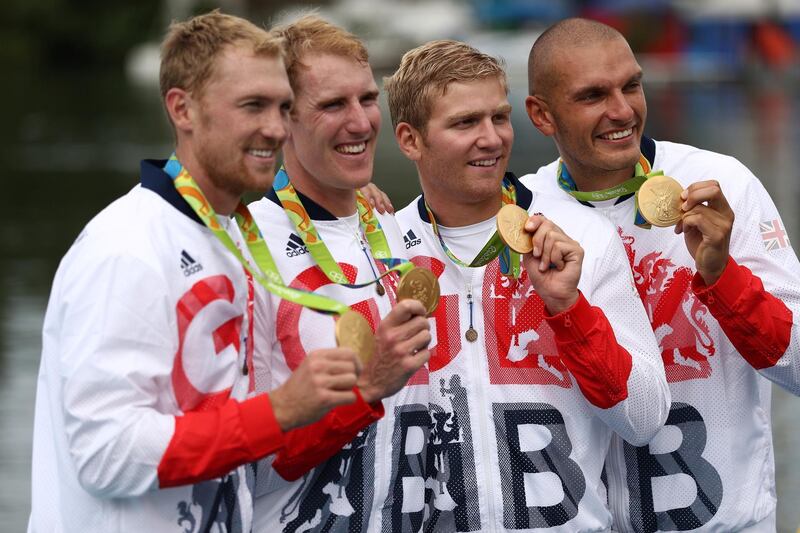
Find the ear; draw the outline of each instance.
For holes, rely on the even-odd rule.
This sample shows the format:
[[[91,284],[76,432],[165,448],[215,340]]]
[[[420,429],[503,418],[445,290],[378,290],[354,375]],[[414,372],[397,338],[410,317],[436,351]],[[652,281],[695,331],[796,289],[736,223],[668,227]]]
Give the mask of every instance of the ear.
[[[397,143],[402,153],[409,159],[416,162],[421,158],[422,134],[415,128],[405,122],[400,122],[395,129],[395,135]]]
[[[525,100],[526,111],[532,123],[540,132],[546,136],[552,136],[555,132],[555,124],[546,102],[537,96],[533,95],[528,95]]]
[[[179,88],[170,88],[165,95],[165,107],[169,116],[177,131],[185,132],[187,133],[192,131],[195,118],[194,108],[195,102],[187,92]]]

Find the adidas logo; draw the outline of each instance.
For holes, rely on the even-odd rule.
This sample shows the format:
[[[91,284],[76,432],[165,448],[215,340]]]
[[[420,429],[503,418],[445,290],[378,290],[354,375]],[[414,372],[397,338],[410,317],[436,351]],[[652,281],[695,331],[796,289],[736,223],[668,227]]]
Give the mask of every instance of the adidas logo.
[[[285,249],[287,257],[294,257],[302,255],[308,253],[308,249],[300,237],[293,233],[290,236]]]
[[[421,240],[414,234],[413,230],[409,230],[403,237],[405,244],[405,249],[409,249],[414,246],[421,244]]]
[[[203,269],[202,265],[193,258],[183,249],[181,252],[181,267],[185,276],[189,276],[198,272],[199,272]]]

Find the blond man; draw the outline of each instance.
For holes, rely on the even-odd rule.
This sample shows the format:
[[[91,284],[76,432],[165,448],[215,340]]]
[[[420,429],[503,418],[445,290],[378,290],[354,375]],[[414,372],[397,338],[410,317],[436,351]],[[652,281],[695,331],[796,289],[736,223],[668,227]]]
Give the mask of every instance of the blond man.
[[[281,450],[295,427],[314,421],[335,405],[354,402],[358,363],[352,350],[319,350],[300,365],[284,384],[268,394],[254,395],[252,329],[254,296],[261,289],[242,264],[252,262],[245,242],[231,216],[245,191],[262,191],[271,185],[278,150],[287,136],[285,122],[293,97],[283,64],[280,43],[273,35],[241,19],[216,12],[172,25],[162,45],[161,95],[176,137],[175,152],[169,161],[144,160],[140,168],[141,183],[90,221],[62,261],[55,278],[45,320],[35,416],[30,532],[211,531],[249,532],[251,528],[254,469],[247,464]]]
[[[300,479],[292,464],[278,462],[258,476],[255,531],[417,531],[423,520],[425,444],[428,429],[427,344],[431,339],[423,305],[415,300],[396,301],[397,274],[392,273],[376,282],[376,278],[387,269],[386,258],[404,259],[404,240],[392,216],[377,216],[372,223],[355,191],[372,178],[375,147],[381,120],[377,88],[364,46],[354,35],[311,14],[274,30],[286,43],[287,70],[296,102],[287,122],[290,134],[284,149],[284,166],[275,178],[273,190],[250,207],[258,223],[271,228],[267,239],[280,272],[288,284],[305,287],[334,298],[362,313],[375,330],[376,350],[358,379],[359,402],[386,415],[340,446],[340,451]],[[274,314],[258,321],[278,325],[268,342],[257,342],[257,352],[263,346],[271,377],[268,389],[282,382],[310,349],[334,341],[334,320],[285,302],[272,307]],[[385,237],[385,245],[372,239],[377,233]],[[319,434],[319,442],[331,442],[328,434]]]
[[[645,309],[634,300],[633,280],[625,268],[627,259],[612,224],[565,202],[535,195],[506,170],[513,140],[505,72],[497,60],[457,41],[434,41],[405,53],[398,70],[385,83],[398,146],[416,165],[424,195],[396,214],[402,229],[414,232],[418,242],[411,248],[414,262],[430,265],[439,276],[443,303],[434,314],[437,344],[431,347],[431,412],[435,422],[429,445],[426,531],[606,531],[612,525],[601,478],[603,460],[614,432],[634,443],[647,442],[664,423],[669,405],[669,395],[654,336],[648,334]],[[532,236],[533,252],[516,259],[496,238],[496,214],[503,204],[515,204],[531,214],[524,227]]]

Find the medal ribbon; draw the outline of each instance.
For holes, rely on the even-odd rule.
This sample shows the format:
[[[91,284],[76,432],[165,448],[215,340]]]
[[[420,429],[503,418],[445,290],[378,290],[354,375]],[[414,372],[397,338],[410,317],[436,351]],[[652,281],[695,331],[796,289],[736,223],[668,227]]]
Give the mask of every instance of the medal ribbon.
[[[521,273],[520,254],[512,251],[503,243],[497,231],[492,235],[488,241],[468,265],[453,254],[446,244],[438,229],[434,214],[425,201],[425,207],[434,233],[438,238],[441,248],[450,259],[459,266],[472,268],[486,265],[496,257],[500,258],[501,273],[518,279]],[[505,177],[502,184],[502,205],[516,204],[516,191],[514,185]]]
[[[634,177],[618,185],[607,189],[596,191],[578,191],[574,181],[562,160],[560,159],[557,174],[557,179],[559,187],[578,200],[584,202],[601,201],[608,200],[629,194],[635,194],[635,225],[647,229],[651,227],[641,214],[638,205],[638,190],[645,181],[654,176],[663,175],[663,171],[653,171],[648,160],[641,153],[639,161],[635,166]]]
[[[358,284],[351,284],[346,277],[323,241],[290,181],[285,169],[281,168],[275,177],[273,187],[284,209],[316,263],[331,282],[350,288],[361,288],[378,282],[391,272],[395,271],[402,275],[414,268],[412,263],[404,259],[392,257],[388,242],[374,211],[368,201],[360,192],[356,192],[356,205],[359,217],[359,224],[370,246],[372,257],[387,266],[387,271],[374,280]]]
[[[309,292],[287,287],[284,283],[260,231],[247,207],[240,201],[234,213],[235,218],[244,238],[246,244],[258,268],[254,269],[243,255],[230,236],[220,225],[214,210],[191,175],[181,164],[173,152],[164,168],[165,172],[170,176],[177,191],[202,221],[237,259],[248,272],[268,291],[285,300],[328,314],[342,314],[349,310],[348,306],[330,298]]]

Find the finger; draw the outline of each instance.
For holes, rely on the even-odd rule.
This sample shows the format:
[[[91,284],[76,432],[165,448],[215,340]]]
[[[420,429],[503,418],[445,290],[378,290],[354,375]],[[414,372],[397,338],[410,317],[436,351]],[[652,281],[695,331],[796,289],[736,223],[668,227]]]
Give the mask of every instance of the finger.
[[[395,352],[403,357],[413,356],[421,351],[426,350],[432,338],[428,331],[420,331],[410,338],[398,343],[395,347]]]
[[[408,346],[409,340],[418,339],[418,335],[422,334],[430,336],[430,323],[426,317],[417,316],[411,320],[402,324],[388,328],[382,328],[378,334],[380,339],[384,342],[384,346],[389,349],[393,349],[398,353],[403,353],[412,349],[418,349],[425,346],[422,344],[413,344]]]
[[[568,251],[568,243],[558,240],[552,244],[550,256],[550,265],[553,265],[558,271],[562,271],[566,264],[566,258]]]
[[[410,298],[399,301],[389,313],[381,320],[381,326],[386,324],[391,328],[404,323],[417,316],[424,316],[428,313],[425,307],[420,301]]]
[[[555,235],[553,235],[552,230],[549,230],[543,235],[540,262],[538,268],[540,272],[545,272],[549,267],[552,262],[551,258]],[[546,228],[543,226],[539,231],[543,231]]]
[[[532,214],[525,223],[524,227],[525,231],[530,233],[534,233],[542,223],[546,222],[547,218],[540,214]]]
[[[409,355],[405,358],[406,367],[412,375],[415,372],[426,363],[430,360],[430,349],[423,349]]]
[[[352,389],[357,383],[357,376],[353,373],[343,374],[329,375],[325,376],[325,379],[320,381],[322,388],[329,390],[334,390],[339,391]]]
[[[542,256],[544,245],[544,241],[548,231],[552,228],[553,224],[545,219],[537,222],[538,224],[532,234],[531,238],[533,246],[532,253],[534,257],[539,258]]]
[[[383,202],[383,206],[385,210],[384,212],[393,213],[394,213],[394,209],[391,201],[387,194],[385,192],[381,191],[382,198]]]
[[[710,180],[693,183],[680,196],[685,200],[681,207],[684,211],[688,211],[699,205],[706,203],[711,208],[725,215],[732,215],[732,211],[723,193],[719,184],[716,180]]]
[[[326,396],[326,404],[332,407],[354,403],[357,399],[356,393],[352,390],[352,386],[348,391],[330,391]]]
[[[701,204],[696,206],[690,211],[684,214],[682,218],[682,223],[683,231],[694,229],[700,232],[704,237],[713,241],[721,240],[725,238],[727,232],[724,218],[720,216],[715,210]]]
[[[539,268],[543,272],[550,268],[551,265],[555,265],[558,270],[563,270],[564,260],[562,250],[556,246],[568,240],[567,236],[560,232],[559,228],[554,226],[546,235],[543,245],[543,251]]]

